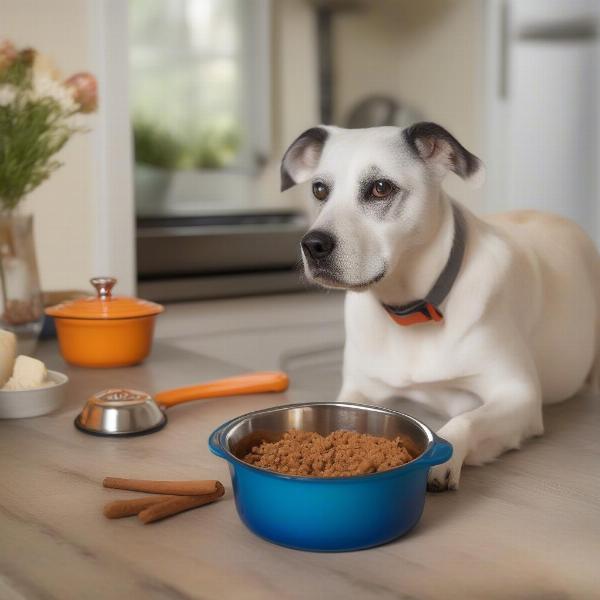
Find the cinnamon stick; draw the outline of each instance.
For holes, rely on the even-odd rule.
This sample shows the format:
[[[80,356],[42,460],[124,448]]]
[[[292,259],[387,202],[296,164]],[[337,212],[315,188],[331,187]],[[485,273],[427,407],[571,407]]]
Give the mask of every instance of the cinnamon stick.
[[[219,483],[220,488],[215,493],[198,496],[181,496],[153,504],[147,508],[138,513],[138,517],[145,525],[177,514],[181,512],[208,504],[215,501],[224,494],[224,487]]]
[[[155,495],[132,499],[118,500],[109,503],[104,506],[103,513],[106,518],[114,519],[136,515],[141,511],[153,505],[166,500],[177,498],[177,496]]]
[[[221,483],[215,480],[181,481],[164,481],[142,480],[120,478],[106,477],[103,482],[103,486],[109,488],[145,492],[156,494],[164,494],[186,496],[195,496],[215,493],[222,487]]]

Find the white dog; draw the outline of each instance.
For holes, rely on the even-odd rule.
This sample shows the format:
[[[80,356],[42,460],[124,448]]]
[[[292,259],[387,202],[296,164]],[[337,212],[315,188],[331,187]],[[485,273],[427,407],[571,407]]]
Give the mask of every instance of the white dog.
[[[597,387],[600,370],[600,258],[593,243],[576,224],[556,216],[525,210],[481,219],[451,200],[440,187],[449,170],[466,180],[482,178],[483,164],[442,127],[432,123],[420,123],[403,130],[393,127],[353,130],[325,126],[309,129],[293,142],[282,159],[282,190],[310,179],[318,215],[301,244],[307,277],[326,287],[346,289],[346,339],[342,388],[338,400],[352,402],[376,401],[397,395],[421,402],[451,418],[438,433],[454,445],[453,459],[429,472],[430,490],[456,489],[463,463],[478,465],[492,460],[506,450],[516,448],[528,437],[543,434],[542,404],[562,401],[579,391],[587,383]]]

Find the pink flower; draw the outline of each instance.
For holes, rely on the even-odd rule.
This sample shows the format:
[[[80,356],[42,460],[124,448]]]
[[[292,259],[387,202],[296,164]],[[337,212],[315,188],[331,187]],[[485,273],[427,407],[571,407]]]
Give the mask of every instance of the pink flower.
[[[80,106],[80,111],[84,113],[94,112],[96,110],[98,101],[97,88],[97,83],[95,77],[89,73],[85,72],[81,72],[73,75],[65,81],[65,85],[71,89],[74,99]]]
[[[4,69],[9,67],[13,63],[17,56],[17,52],[16,48],[13,43],[9,40],[4,40],[0,45],[0,69]]]

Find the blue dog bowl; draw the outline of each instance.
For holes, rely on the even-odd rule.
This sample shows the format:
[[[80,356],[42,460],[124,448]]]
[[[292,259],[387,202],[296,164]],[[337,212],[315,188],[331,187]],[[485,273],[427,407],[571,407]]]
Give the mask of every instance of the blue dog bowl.
[[[241,519],[249,529],[259,536],[277,544],[303,550],[332,552],[358,550],[386,543],[405,534],[417,524],[423,510],[429,467],[448,461],[452,454],[452,446],[414,418],[390,409],[366,405],[339,403],[309,403],[282,406],[243,415],[224,424],[212,433],[209,440],[209,450],[229,463],[237,511]],[[312,431],[325,435],[340,429],[367,433],[392,439],[400,435],[416,458],[409,463],[384,472],[352,477],[326,478],[291,476],[270,471],[245,463],[241,458],[261,440],[276,441],[289,429]]]

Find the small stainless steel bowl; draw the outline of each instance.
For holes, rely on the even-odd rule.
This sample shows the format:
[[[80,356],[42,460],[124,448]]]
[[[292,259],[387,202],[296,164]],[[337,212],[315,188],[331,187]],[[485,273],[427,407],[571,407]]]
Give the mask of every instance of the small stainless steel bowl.
[[[82,411],[75,420],[75,426],[86,433],[103,436],[131,436],[151,433],[164,427],[167,421],[166,415],[153,398],[148,394],[142,391],[116,388],[105,390],[94,395],[89,398]]]
[[[275,543],[299,549],[317,551],[349,551],[375,546],[399,537],[416,525],[423,510],[429,467],[446,462],[452,455],[452,445],[434,434],[426,425],[407,415],[383,407],[341,403],[315,403],[282,406],[244,415],[224,424],[212,433],[209,440],[210,451],[229,462],[238,514],[247,527],[258,535]],[[365,475],[331,478],[291,476],[256,467],[241,460],[250,448],[262,440],[275,441],[289,428],[315,432],[325,435],[340,429],[361,432],[392,439],[399,436],[415,458],[406,464],[386,471]]]

